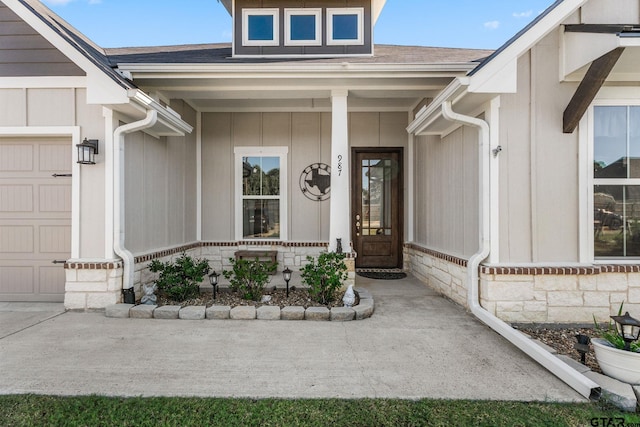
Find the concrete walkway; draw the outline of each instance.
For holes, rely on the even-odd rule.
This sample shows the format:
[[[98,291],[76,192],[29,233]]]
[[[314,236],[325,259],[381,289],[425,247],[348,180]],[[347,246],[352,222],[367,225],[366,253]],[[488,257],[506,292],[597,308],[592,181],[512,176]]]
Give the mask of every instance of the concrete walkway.
[[[369,289],[375,297],[376,311],[371,319],[353,322],[168,320],[116,319],[105,317],[103,313],[64,313],[61,305],[44,304],[41,311],[33,311],[34,304],[0,304],[0,394],[31,393],[59,395],[174,396],[317,398],[417,398],[540,401],[585,401],[582,397],[506,341],[454,304],[442,298],[414,278],[398,281],[376,281],[358,277],[357,286]]]

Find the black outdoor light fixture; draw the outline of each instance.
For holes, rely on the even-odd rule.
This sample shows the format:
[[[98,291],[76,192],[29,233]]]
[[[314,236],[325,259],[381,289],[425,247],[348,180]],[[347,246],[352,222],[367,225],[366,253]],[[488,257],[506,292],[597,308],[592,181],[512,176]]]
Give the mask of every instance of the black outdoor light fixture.
[[[76,145],[78,152],[78,158],[77,163],[82,164],[89,164],[91,165],[96,164],[95,159],[95,155],[99,154],[98,145],[98,140],[89,140],[85,138],[82,143]]]
[[[590,340],[589,336],[582,334],[576,334],[575,337],[578,343],[574,344],[574,349],[580,353],[581,357],[581,362],[584,366],[586,358],[586,354],[589,352],[589,346]]]
[[[209,276],[209,281],[213,288],[213,298],[215,301],[216,297],[216,293],[218,282],[219,274],[214,270]]]
[[[287,267],[283,272],[284,279],[286,283],[286,295],[288,298],[289,294],[289,282],[291,279],[292,271]]]
[[[618,335],[624,340],[625,344],[624,350],[630,351],[630,346],[631,342],[638,340],[640,336],[640,321],[630,316],[627,311],[623,316],[610,316],[613,321],[615,322]]]

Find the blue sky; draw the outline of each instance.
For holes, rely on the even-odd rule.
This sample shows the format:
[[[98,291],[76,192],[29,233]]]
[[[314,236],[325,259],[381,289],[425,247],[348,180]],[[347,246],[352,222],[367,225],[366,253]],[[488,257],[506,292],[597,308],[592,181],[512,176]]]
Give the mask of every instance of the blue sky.
[[[152,0],[42,0],[48,6],[99,45],[103,47],[114,47],[227,42],[231,39],[231,19],[224,7],[215,0],[182,0],[178,1]],[[375,43],[386,44],[495,49],[499,47],[555,1],[552,0],[388,0],[375,29]]]

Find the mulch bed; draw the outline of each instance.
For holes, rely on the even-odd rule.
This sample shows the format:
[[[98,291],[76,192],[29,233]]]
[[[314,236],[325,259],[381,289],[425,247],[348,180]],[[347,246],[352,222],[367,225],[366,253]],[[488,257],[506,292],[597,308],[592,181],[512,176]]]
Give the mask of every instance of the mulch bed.
[[[566,328],[562,329],[550,328],[531,328],[519,327],[518,330],[536,339],[553,348],[560,354],[566,355],[574,359],[579,362],[581,361],[581,354],[573,348],[577,342],[575,338],[575,334],[582,334],[593,338],[598,337],[593,328]],[[590,345],[590,350],[586,355],[586,366],[595,372],[602,373],[596,361],[592,345]]]
[[[228,289],[222,289],[217,293],[215,301],[213,298],[213,294],[209,292],[201,294],[199,298],[190,299],[183,302],[178,302],[172,301],[161,295],[158,297],[158,305],[200,306],[205,306],[209,307],[215,305],[235,307],[240,306],[254,306],[257,308],[263,306],[278,306],[281,308],[288,306],[301,306],[305,308],[312,307],[325,307],[330,308],[343,306],[342,297],[342,293],[338,292],[332,303],[328,305],[323,305],[312,300],[307,289],[296,288],[294,287],[289,289],[289,295],[287,298],[285,289],[266,289],[263,295],[270,296],[270,300],[266,302],[259,302],[242,299],[239,294]],[[356,306],[359,300],[356,297]]]

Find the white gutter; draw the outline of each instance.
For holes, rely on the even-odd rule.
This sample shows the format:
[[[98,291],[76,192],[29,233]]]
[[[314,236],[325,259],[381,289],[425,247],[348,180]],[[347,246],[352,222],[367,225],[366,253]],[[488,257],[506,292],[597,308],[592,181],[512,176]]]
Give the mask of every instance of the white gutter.
[[[124,170],[123,166],[124,150],[124,138],[126,134],[150,128],[154,126],[158,120],[158,112],[155,110],[148,110],[145,119],[120,126],[114,131],[113,146],[113,165],[114,171],[113,176],[114,184],[114,244],[113,242],[114,251],[123,261],[123,283],[122,288],[127,289],[132,288],[134,283],[134,271],[133,266],[135,262],[133,254],[124,247],[125,237],[123,224],[124,220],[124,203],[121,202],[124,195]]]
[[[491,159],[490,144],[490,130],[487,122],[477,118],[456,113],[452,109],[452,102],[449,100],[442,103],[442,114],[446,120],[477,128],[479,130],[480,144],[479,150],[480,154],[480,199],[481,205],[479,210],[480,218],[480,250],[469,259],[467,269],[468,293],[468,304],[472,314],[488,326],[501,335],[583,396],[596,401],[601,395],[600,386],[569,366],[497,317],[490,313],[481,306],[479,292],[479,265],[490,255],[490,191],[490,163]]]

